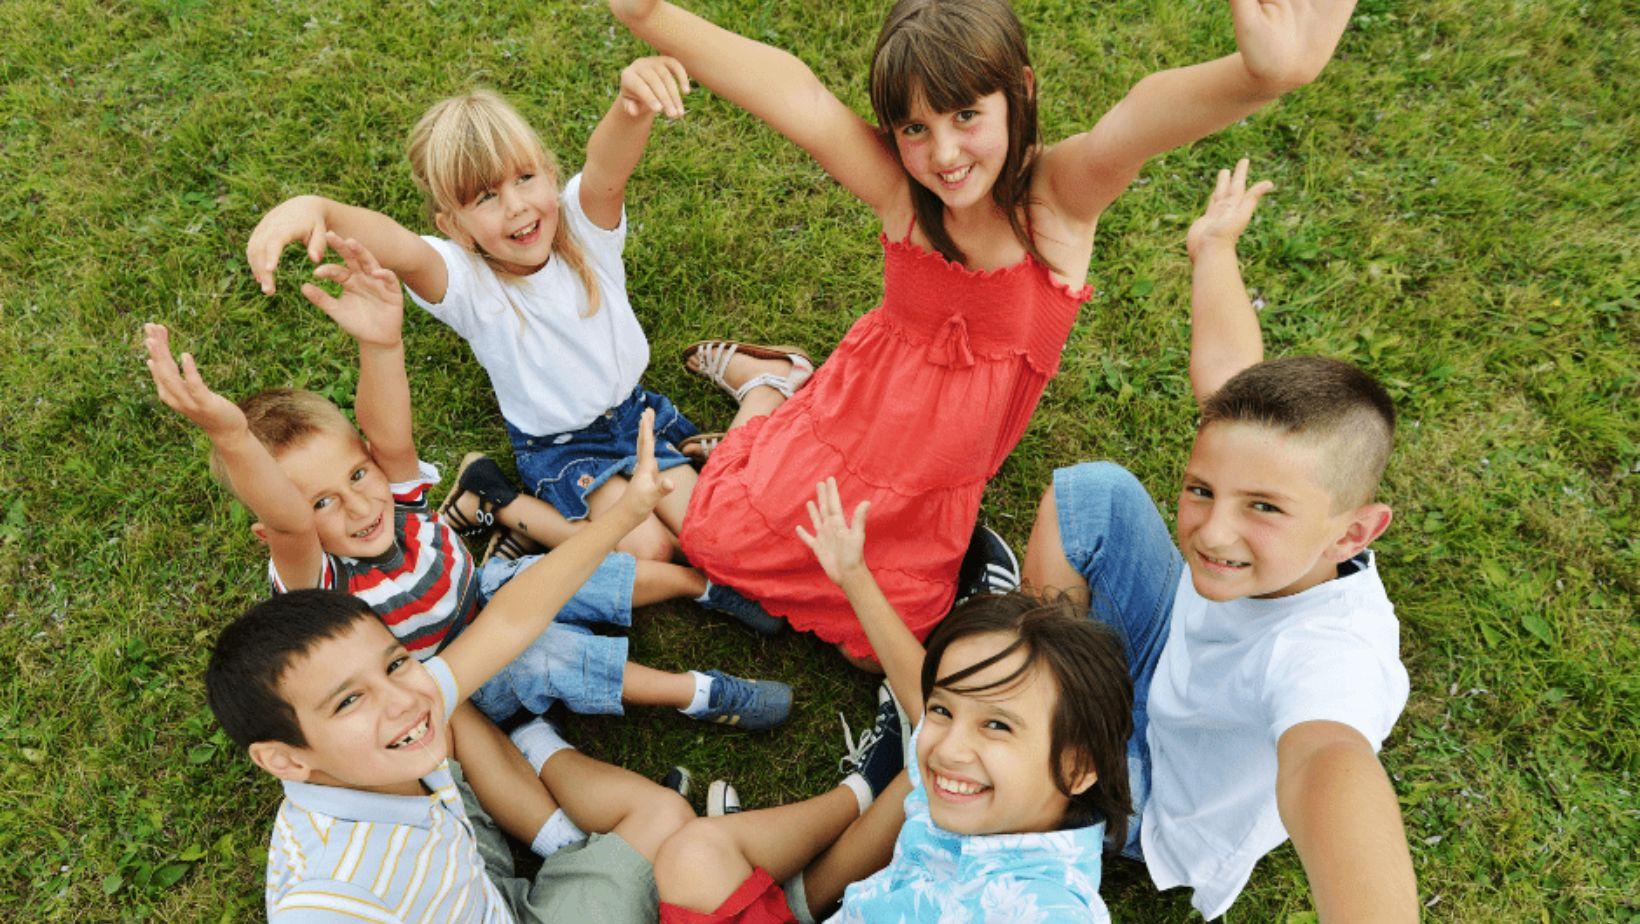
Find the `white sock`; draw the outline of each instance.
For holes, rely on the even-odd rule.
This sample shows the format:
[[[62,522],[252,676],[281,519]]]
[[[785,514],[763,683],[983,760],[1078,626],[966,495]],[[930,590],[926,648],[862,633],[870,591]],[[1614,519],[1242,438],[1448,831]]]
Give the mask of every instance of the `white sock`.
[[[783,890],[786,894],[788,908],[792,913],[798,924],[816,924],[815,919],[809,909],[803,875],[801,870],[783,884]]]
[[[539,774],[543,765],[554,754],[563,749],[574,749],[571,745],[560,736],[551,724],[540,718],[536,718],[515,729],[509,736],[512,741],[523,753],[535,773]]]
[[[530,845],[531,851],[540,857],[546,858],[566,846],[585,840],[587,836],[562,810],[558,808],[536,834]]]
[[[706,579],[705,584],[705,591],[699,597],[695,598],[695,602],[703,604],[708,604],[708,600],[714,586],[710,579]]]
[[[698,717],[706,711],[710,698],[710,694],[714,680],[711,676],[697,671],[691,671],[695,684],[695,690],[691,702],[679,711],[691,717]]]
[[[843,778],[840,785],[847,787],[852,791],[857,801],[859,812],[862,816],[875,799],[869,784],[860,773],[852,773]]]

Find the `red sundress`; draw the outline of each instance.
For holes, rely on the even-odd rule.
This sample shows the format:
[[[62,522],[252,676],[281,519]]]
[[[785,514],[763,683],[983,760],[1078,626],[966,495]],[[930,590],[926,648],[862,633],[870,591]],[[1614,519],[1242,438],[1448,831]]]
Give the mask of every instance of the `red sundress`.
[[[714,451],[693,492],[680,537],[685,555],[711,579],[760,602],[767,611],[860,657],[873,652],[845,596],[826,576],[794,528],[810,524],[804,503],[814,498],[816,482],[835,475],[846,511],[870,499],[864,558],[887,597],[919,640],[944,616],[953,602],[957,572],[975,523],[984,487],[1019,440],[1059,359],[1079,308],[1092,293],[1091,285],[1073,292],[1030,255],[1014,265],[993,271],[972,271],[906,240],[889,242],[885,234],[884,303],[858,320],[807,385],[773,414],[734,429]]]

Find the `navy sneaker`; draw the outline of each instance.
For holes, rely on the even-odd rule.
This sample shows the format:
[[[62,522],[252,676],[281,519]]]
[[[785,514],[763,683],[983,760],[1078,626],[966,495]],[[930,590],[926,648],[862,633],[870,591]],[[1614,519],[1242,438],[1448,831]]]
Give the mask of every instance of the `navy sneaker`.
[[[759,604],[729,587],[708,581],[706,593],[697,601],[709,609],[730,615],[762,635],[771,636],[779,633],[785,625],[785,621],[772,616]]]
[[[959,569],[957,603],[980,594],[999,594],[1016,590],[1021,582],[1019,559],[998,533],[981,524],[977,524]]]
[[[839,762],[839,770],[845,774],[857,774],[863,778],[875,796],[880,795],[905,766],[904,750],[907,740],[903,734],[899,707],[891,695],[885,698],[882,693],[886,685],[879,692],[879,706],[872,728],[863,733],[859,739],[851,741],[848,726],[844,720],[844,739],[849,751]]]
[[[707,817],[719,817],[743,812],[743,808],[735,788],[727,781],[719,779],[710,783],[707,796]]]
[[[704,672],[713,679],[706,710],[692,718],[724,724],[751,731],[768,729],[782,724],[788,717],[792,701],[792,691],[788,685],[775,681],[746,680],[728,675],[716,670]]]

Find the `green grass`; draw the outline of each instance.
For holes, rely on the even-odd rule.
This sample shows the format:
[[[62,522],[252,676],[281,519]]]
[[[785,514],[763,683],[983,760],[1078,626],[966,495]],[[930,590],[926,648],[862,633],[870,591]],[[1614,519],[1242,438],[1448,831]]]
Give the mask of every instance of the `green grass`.
[[[1322,81],[1209,140],[1156,160],[1102,220],[1091,279],[1097,286],[1029,432],[986,496],[986,515],[1020,546],[1053,467],[1100,456],[1124,462],[1168,508],[1190,436],[1184,229],[1204,198],[1212,170],[1243,154],[1278,184],[1243,246],[1246,275],[1262,296],[1270,353],[1319,351],[1360,361],[1391,387],[1406,421],[1383,494],[1399,515],[1377,549],[1402,623],[1412,700],[1382,754],[1399,794],[1428,916],[1449,921],[1640,919],[1637,593],[1640,589],[1640,262],[1636,255],[1636,25],[1620,3],[1366,0]],[[295,192],[320,192],[424,225],[400,149],[413,118],[432,100],[476,80],[515,98],[571,168],[636,45],[597,3],[493,3],[0,0],[9,40],[0,56],[0,752],[0,852],[14,872],[0,895],[0,918],[195,920],[260,916],[265,830],[279,791],[214,731],[198,682],[213,634],[264,590],[262,557],[241,511],[206,476],[203,440],[155,401],[135,345],[142,320],[165,321],[227,394],[298,383],[351,401],[355,359],[346,338],[294,294],[294,256],[272,301],[261,297],[242,261],[245,238],[262,211]],[[658,357],[647,380],[704,424],[726,423],[729,405],[669,358],[700,335],[791,340],[823,355],[880,291],[873,219],[793,147],[724,102],[697,91],[684,122],[660,127],[630,189],[630,289]],[[682,759],[704,778],[729,774],[754,805],[813,794],[833,780],[837,709],[866,720],[870,684],[809,638],[767,642],[680,605],[641,614],[635,654],[666,668],[707,664],[793,682],[800,702],[786,730],[740,738],[660,714],[574,725],[590,752],[653,774]],[[1232,42],[1222,4],[1019,2],[1041,78],[1043,134],[1053,140],[1089,125],[1143,73],[1227,52]],[[506,450],[485,376],[453,333],[412,309],[407,333],[420,448],[448,470],[466,449]],[[882,2],[779,4],[706,0],[708,16],[797,51],[858,110]],[[1261,863],[1230,921],[1306,921],[1312,904],[1295,853],[1285,847]],[[1183,894],[1157,895],[1134,866],[1110,866],[1104,894],[1120,920],[1183,920]]]

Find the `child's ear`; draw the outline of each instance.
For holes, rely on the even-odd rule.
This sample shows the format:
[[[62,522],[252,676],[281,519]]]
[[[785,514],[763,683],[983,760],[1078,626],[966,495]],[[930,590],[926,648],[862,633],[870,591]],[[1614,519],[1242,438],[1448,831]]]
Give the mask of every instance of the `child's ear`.
[[[1036,95],[1036,80],[1034,70],[1031,66],[1027,65],[1023,69],[1023,73],[1027,89],[1027,97],[1034,99]]]
[[[267,527],[260,521],[256,521],[251,524],[250,528],[254,536],[265,545],[269,543]]]
[[[1343,534],[1329,548],[1325,556],[1330,560],[1336,562],[1348,561],[1366,548],[1388,528],[1393,517],[1392,509],[1386,504],[1374,502],[1365,505],[1353,511]]]
[[[278,779],[295,782],[304,782],[308,780],[312,772],[299,750],[284,742],[272,741],[253,742],[247,750],[251,761]]]
[[[1083,794],[1097,782],[1099,775],[1091,759],[1078,763],[1070,759],[1070,755],[1066,753],[1065,764],[1065,778],[1068,782],[1071,795],[1075,796]]]

